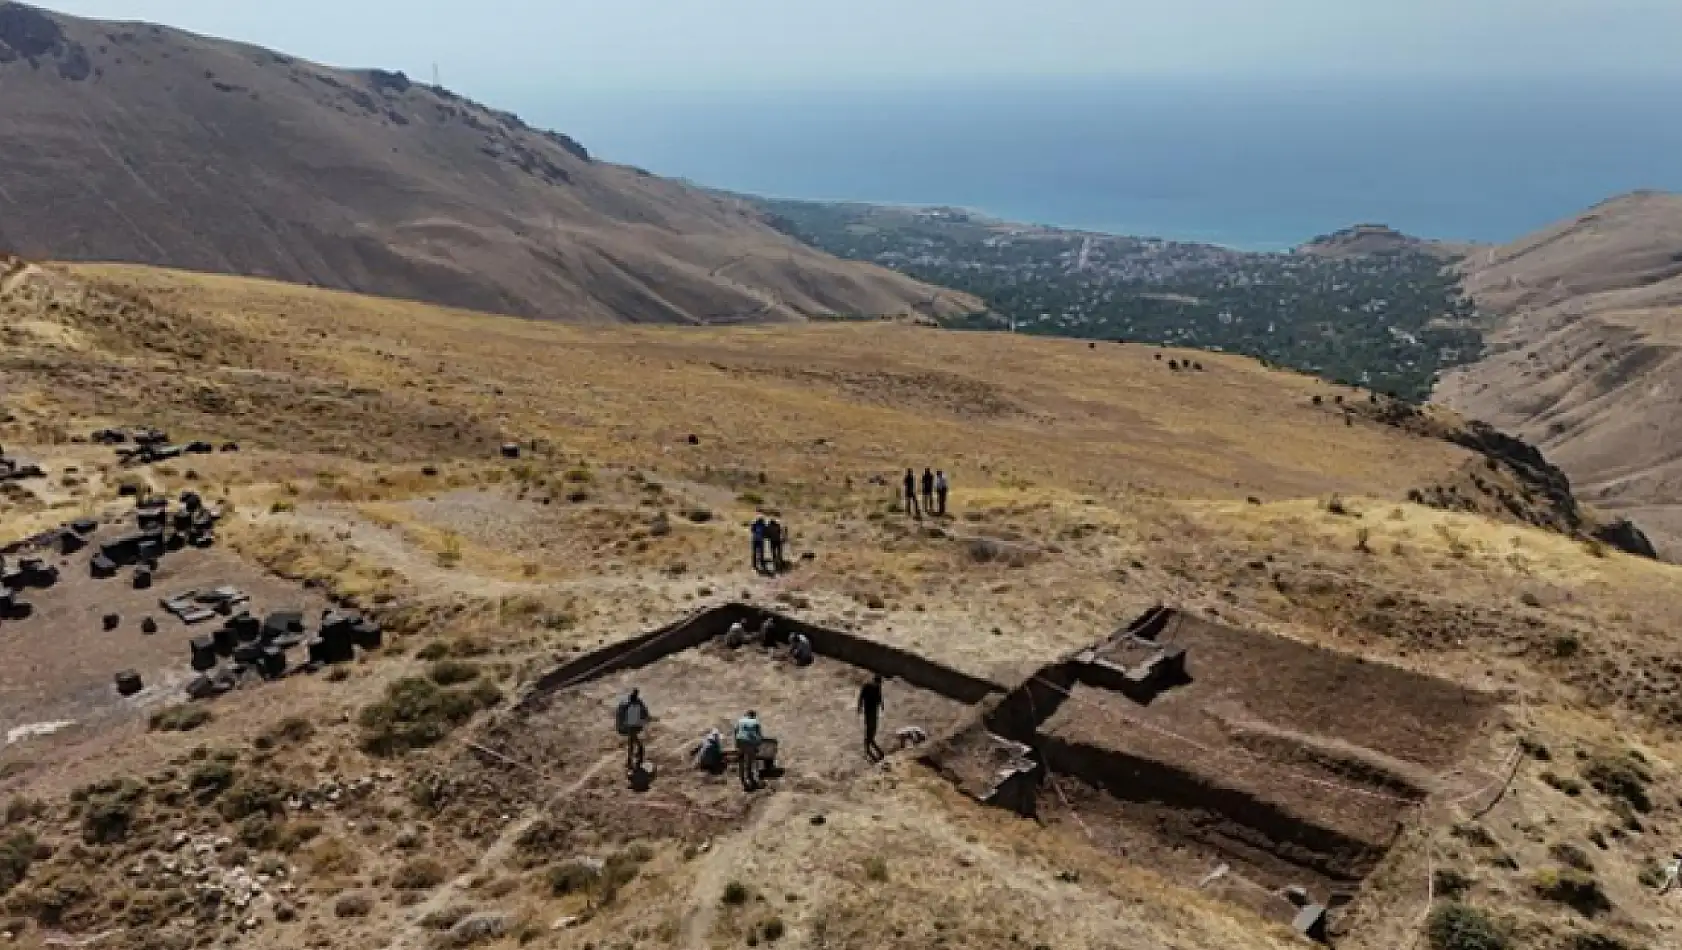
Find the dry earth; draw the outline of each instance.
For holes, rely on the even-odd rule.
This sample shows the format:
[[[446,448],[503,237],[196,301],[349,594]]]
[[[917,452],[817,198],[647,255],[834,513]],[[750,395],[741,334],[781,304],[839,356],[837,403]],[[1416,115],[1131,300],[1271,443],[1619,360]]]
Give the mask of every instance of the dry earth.
[[[1298,938],[1198,882],[1201,869],[1114,848],[1065,818],[1038,825],[968,800],[906,752],[872,768],[854,748],[851,670],[820,665],[796,679],[780,664],[697,652],[584,688],[528,721],[499,704],[558,662],[727,600],[750,600],[1004,682],[1094,642],[1158,601],[1495,693],[1503,712],[1462,773],[1439,778],[1471,793],[1431,798],[1342,918],[1340,947],[1424,946],[1428,893],[1483,909],[1515,946],[1568,949],[1671,946],[1682,912],[1650,884],[1682,827],[1682,652],[1671,633],[1682,618],[1679,570],[1521,523],[1408,503],[1408,494],[1485,464],[1468,450],[1340,408],[1368,396],[1226,356],[1197,354],[1205,373],[1173,373],[1152,349],[874,325],[665,330],[540,324],[271,283],[117,266],[16,266],[0,294],[0,444],[48,470],[0,497],[1,544],[86,512],[122,512],[114,455],[84,438],[102,425],[161,425],[178,439],[237,440],[241,449],[138,469],[161,490],[195,489],[231,507],[215,569],[372,610],[388,629],[387,645],[349,665],[236,692],[203,706],[214,718],[185,733],[147,726],[167,697],[77,699],[82,670],[152,664],[132,630],[104,638],[79,630],[76,664],[36,664],[28,711],[79,724],[0,750],[6,843],[35,838],[0,864],[5,926],[21,946],[242,946],[833,947],[1284,948]],[[790,743],[787,773],[751,796],[686,772],[686,744],[760,698]],[[363,717],[399,680],[429,676],[486,711],[411,752],[378,748],[389,727]],[[642,796],[624,787],[606,717],[612,691],[637,679],[650,691],[658,781]],[[772,581],[748,570],[745,525],[762,508],[790,524],[795,569]],[[915,522],[897,508],[898,475],[927,464],[953,476],[952,517]],[[97,617],[81,580],[34,596],[71,627]],[[940,717],[941,704],[890,693],[890,711]],[[19,656],[19,630],[2,621],[0,648]],[[1357,702],[1335,715],[1384,717]]]
[[[1489,357],[1446,375],[1436,398],[1533,441],[1574,478],[1582,498],[1636,520],[1671,558],[1682,557],[1682,418],[1675,408],[1682,381],[1682,195],[1638,193],[1609,201],[1571,220],[1504,247],[1474,252],[1462,265],[1466,287],[1483,308],[1501,320],[1489,339]]]

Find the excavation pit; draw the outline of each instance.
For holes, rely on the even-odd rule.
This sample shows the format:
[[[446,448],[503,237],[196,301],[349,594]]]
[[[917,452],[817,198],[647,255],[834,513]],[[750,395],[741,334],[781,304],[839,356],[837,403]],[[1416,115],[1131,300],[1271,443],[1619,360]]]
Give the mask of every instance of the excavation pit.
[[[1076,828],[1100,847],[1190,884],[1225,866],[1207,888],[1287,923],[1295,909],[1277,894],[1287,885],[1301,885],[1320,901],[1352,893],[1381,860],[1419,804],[1447,789],[1439,777],[1452,771],[1496,712],[1496,699],[1437,679],[1259,632],[1232,628],[1159,607],[1102,643],[1040,671],[987,710],[976,728],[930,752],[929,761],[978,799]],[[1001,741],[1029,750],[1030,769],[1001,750]]]
[[[772,786],[811,792],[831,791],[871,768],[856,707],[859,690],[877,672],[887,679],[878,743],[888,753],[898,750],[897,729],[913,726],[936,738],[954,734],[975,721],[977,705],[1003,696],[1006,688],[879,643],[743,605],[729,605],[698,613],[668,627],[582,655],[542,678],[486,741],[536,785],[525,794],[564,802],[550,811],[570,827],[591,827],[595,833],[627,838],[645,834],[710,836],[741,819],[750,803],[734,773],[713,774],[694,767],[694,751],[709,729],[719,729],[731,749],[734,721],[752,708],[780,749]],[[655,717],[643,735],[652,774],[631,779],[624,770],[624,743],[614,730],[615,704],[634,686]],[[756,634],[743,646],[729,647],[725,635],[738,620],[754,635],[767,617],[774,623],[775,643],[766,647]],[[788,641],[796,631],[809,637],[817,657],[807,666],[789,659]]]

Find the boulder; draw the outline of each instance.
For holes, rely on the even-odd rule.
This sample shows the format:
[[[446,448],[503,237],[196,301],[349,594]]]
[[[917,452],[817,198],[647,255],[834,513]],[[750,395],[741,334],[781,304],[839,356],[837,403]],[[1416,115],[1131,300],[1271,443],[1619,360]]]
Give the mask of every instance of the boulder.
[[[203,672],[213,669],[217,666],[218,660],[213,639],[209,637],[195,637],[190,640],[191,662],[192,669],[199,672]]]
[[[141,691],[143,687],[141,676],[135,670],[124,670],[115,674],[115,684],[117,692],[122,696],[131,696]]]
[[[102,621],[103,629],[107,631],[115,630],[120,624],[120,615],[116,613],[108,613],[103,616]]]
[[[149,616],[143,619],[141,625],[141,630],[143,634],[155,634],[158,630],[158,626],[156,620]]]
[[[118,565],[105,554],[101,553],[95,555],[90,561],[90,575],[98,580],[112,577],[116,574]]]
[[[132,579],[132,585],[134,589],[141,590],[145,590],[151,587],[153,579],[153,575],[149,570],[143,569],[137,569],[134,573]]]

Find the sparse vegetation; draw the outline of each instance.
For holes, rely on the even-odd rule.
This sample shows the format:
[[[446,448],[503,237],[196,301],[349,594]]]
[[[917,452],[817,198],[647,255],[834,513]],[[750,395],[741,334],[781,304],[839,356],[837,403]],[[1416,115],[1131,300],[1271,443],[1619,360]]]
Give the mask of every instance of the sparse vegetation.
[[[392,886],[400,890],[423,890],[435,887],[446,881],[447,874],[442,864],[434,858],[422,857],[406,861],[396,869],[392,878]]]
[[[880,856],[871,856],[865,860],[864,865],[865,874],[868,879],[875,882],[885,882],[889,879],[888,867],[885,859]]]
[[[336,900],[333,906],[334,916],[342,919],[366,917],[372,909],[373,903],[369,896],[361,892],[354,891],[340,895]]]
[[[314,735],[315,727],[308,719],[300,716],[287,716],[270,728],[259,734],[254,741],[254,745],[261,750],[265,750],[288,744],[298,744],[306,742]]]
[[[0,839],[0,896],[4,895],[25,878],[33,861],[37,842],[35,836],[28,831],[17,830]]]
[[[479,677],[481,671],[477,664],[456,659],[441,659],[431,664],[428,670],[428,678],[440,686],[451,686],[469,682]]]
[[[1508,950],[1510,944],[1505,934],[1487,914],[1472,906],[1457,902],[1449,902],[1436,907],[1429,916],[1427,924],[1427,937],[1432,950]]]
[[[148,720],[149,727],[153,730],[187,732],[198,728],[212,721],[214,717],[210,709],[200,704],[179,704],[153,713]]]
[[[737,907],[745,905],[751,896],[747,886],[737,881],[731,881],[726,884],[721,896],[721,900],[724,905]]]
[[[1610,910],[1611,904],[1599,882],[1592,873],[1572,868],[1547,868],[1534,873],[1531,882],[1531,889],[1541,898],[1568,906],[1587,917],[1592,917]]]
[[[1652,810],[1652,802],[1647,792],[1647,785],[1652,781],[1651,776],[1639,761],[1632,754],[1626,753],[1622,755],[1606,754],[1593,757],[1582,771],[1583,776],[1596,790],[1609,797],[1626,803],[1637,812],[1646,813]]]
[[[495,685],[483,680],[477,681],[470,689],[444,688],[428,679],[410,676],[388,686],[385,699],[364,708],[360,715],[364,750],[376,755],[393,755],[435,744],[482,709],[496,705],[503,698]]]
[[[1470,889],[1475,883],[1474,879],[1459,869],[1452,866],[1439,866],[1433,872],[1433,891],[1445,899],[1456,899]]]
[[[1560,775],[1552,771],[1545,771],[1539,776],[1541,781],[1569,796],[1575,797],[1581,795],[1583,788],[1583,784],[1574,778]]]
[[[242,820],[254,815],[280,816],[284,814],[287,789],[275,778],[268,776],[247,776],[236,783],[220,796],[218,808],[224,819],[231,822]]]

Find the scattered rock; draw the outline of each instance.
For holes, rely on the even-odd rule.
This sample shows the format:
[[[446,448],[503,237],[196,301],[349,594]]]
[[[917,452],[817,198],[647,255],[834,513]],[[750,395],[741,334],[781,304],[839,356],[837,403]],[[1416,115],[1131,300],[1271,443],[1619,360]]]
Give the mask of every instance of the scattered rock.
[[[501,912],[478,912],[467,916],[450,928],[448,934],[450,942],[459,947],[463,947],[498,938],[507,933],[513,921],[512,915]]]
[[[120,615],[115,613],[109,613],[104,615],[102,619],[103,629],[107,631],[115,630],[120,624]]]

